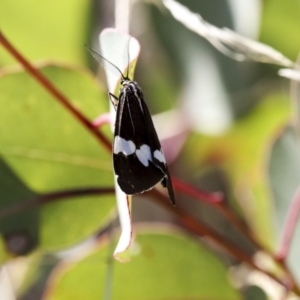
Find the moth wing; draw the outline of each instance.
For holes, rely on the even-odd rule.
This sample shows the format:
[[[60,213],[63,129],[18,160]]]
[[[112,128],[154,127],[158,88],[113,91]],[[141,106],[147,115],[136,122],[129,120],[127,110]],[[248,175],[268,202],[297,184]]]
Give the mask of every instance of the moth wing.
[[[175,203],[174,194],[168,170],[158,137],[149,111],[143,99],[142,93],[127,92],[123,89],[120,95],[117,111],[115,130],[114,149],[113,157],[115,174],[118,176],[118,182],[122,190],[127,194],[132,194],[141,193],[150,189],[160,181],[168,189],[172,203]]]

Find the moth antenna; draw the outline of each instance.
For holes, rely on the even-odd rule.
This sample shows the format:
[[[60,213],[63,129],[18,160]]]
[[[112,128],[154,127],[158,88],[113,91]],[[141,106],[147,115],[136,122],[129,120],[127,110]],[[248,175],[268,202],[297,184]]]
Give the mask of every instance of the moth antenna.
[[[91,54],[96,60],[97,61],[106,69],[108,69],[107,67],[103,62],[103,61],[107,62],[110,66],[114,67],[114,69],[109,69],[111,71],[115,73],[113,70],[117,70],[119,74],[115,74],[117,75],[121,74],[122,79],[126,79],[125,78],[121,70],[115,65],[107,59],[100,54],[89,47],[90,46],[85,45],[85,46]]]

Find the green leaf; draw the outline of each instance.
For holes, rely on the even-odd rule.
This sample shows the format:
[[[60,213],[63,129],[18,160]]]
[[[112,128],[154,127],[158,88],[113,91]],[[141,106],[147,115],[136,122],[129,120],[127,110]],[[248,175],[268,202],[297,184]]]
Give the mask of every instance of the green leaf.
[[[148,232],[142,231],[137,237],[136,242],[131,249],[137,253],[130,263],[124,264],[111,260],[111,265],[107,265],[107,261],[112,254],[111,249],[106,242],[102,242],[98,250],[77,263],[65,264],[57,268],[52,281],[49,285],[46,300],[81,299],[103,299],[110,281],[112,285],[111,289],[112,299],[146,299],[150,300],[161,299],[226,299],[231,300],[240,299],[239,294],[229,283],[225,266],[205,247],[176,232],[171,232],[161,228],[159,232],[155,231]],[[112,274],[112,278],[110,278],[108,274]]]
[[[268,298],[264,291],[259,287],[254,285],[250,286],[249,286],[244,293],[245,293],[244,300],[267,300]]]
[[[185,165],[190,174],[195,167],[199,170],[199,164],[203,173],[213,166],[218,166],[225,173],[230,185],[229,190],[235,193],[235,197],[246,219],[254,232],[263,244],[270,247],[274,247],[274,229],[273,224],[269,221],[273,216],[273,206],[268,183],[266,164],[267,156],[270,145],[278,131],[287,122],[290,113],[290,109],[287,99],[275,94],[265,97],[253,111],[236,122],[232,128],[224,136],[214,137],[194,135],[189,141],[186,146],[185,153]]]
[[[3,73],[0,79],[0,154],[11,170],[5,173],[13,172],[19,179],[11,182],[10,206],[22,200],[28,200],[28,196],[62,190],[93,186],[102,187],[113,187],[113,180],[111,155],[66,109],[44,90],[36,81],[23,71]],[[84,239],[94,233],[106,224],[115,206],[113,195],[97,196],[81,196],[75,200],[61,201],[45,206],[41,209],[39,236],[40,245],[46,249],[55,249],[71,245]],[[89,73],[65,67],[53,66],[46,66],[41,69],[46,76],[68,97],[75,107],[92,120],[107,110],[107,95],[92,78]],[[13,222],[19,222],[17,218],[13,215]],[[31,214],[32,209],[25,212]],[[0,202],[4,201],[1,197]],[[24,221],[22,226],[26,225]]]
[[[39,211],[37,207],[30,209],[30,211],[17,212],[13,217],[9,216],[0,220],[0,231],[3,237],[3,244],[4,245],[3,250],[6,248],[10,254],[19,255],[28,253],[36,246],[38,239]],[[14,204],[20,204],[38,196],[38,195],[31,191],[17,176],[0,157],[0,202],[0,212],[4,209]],[[7,257],[4,250],[3,254],[0,251],[0,261]]]
[[[297,28],[298,29],[300,25],[300,21],[299,16],[300,11],[299,0],[280,1],[282,0],[273,0],[271,1],[263,1],[263,12],[261,24],[261,41],[273,47],[277,50],[283,53],[287,56],[292,59],[296,59],[298,55],[300,46],[300,41]]]
[[[90,20],[90,3],[84,0],[76,0],[78,1],[68,0],[63,1],[57,0],[49,1],[29,0],[25,2],[16,0],[9,1],[0,1],[0,11],[1,29],[13,44],[17,48],[30,60],[45,59],[54,59],[83,65],[87,56],[84,46],[87,42],[86,35]],[[0,46],[0,66],[15,63],[15,60]]]
[[[269,175],[274,202],[276,215],[276,224],[278,228],[277,232],[281,232],[287,217],[287,213],[296,190],[299,186],[300,180],[300,152],[299,154],[300,145],[293,128],[287,127],[278,137],[272,148],[269,166]],[[300,277],[300,264],[299,260],[300,242],[300,228],[298,224],[297,229],[294,234],[292,243],[288,258],[291,267],[299,279]]]

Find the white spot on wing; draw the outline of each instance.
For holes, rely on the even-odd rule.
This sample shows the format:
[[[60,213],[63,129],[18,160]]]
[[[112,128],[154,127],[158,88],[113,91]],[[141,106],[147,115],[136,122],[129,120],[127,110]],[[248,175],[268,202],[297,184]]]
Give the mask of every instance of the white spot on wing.
[[[134,143],[130,140],[126,140],[120,137],[121,136],[117,136],[115,137],[114,146],[114,154],[122,153],[127,156],[135,153],[138,159],[145,167],[149,167],[149,161],[153,161],[153,156],[159,161],[165,164],[166,164],[166,161],[163,153],[162,150],[155,150],[152,156],[150,147],[148,145],[144,144],[139,148],[141,149],[136,149],[136,147]]]
[[[153,160],[152,159],[150,148],[148,145],[143,145],[139,148],[141,149],[136,150],[136,154],[139,160],[143,165],[147,167],[149,165],[149,161]]]
[[[155,150],[154,153],[154,157],[161,162],[165,164],[166,164],[166,161],[163,153],[162,150]]]
[[[132,154],[134,153],[136,149],[135,144],[131,141],[130,140],[128,141],[124,139],[119,136],[116,136],[114,142],[114,153],[117,154],[120,152],[127,156]]]

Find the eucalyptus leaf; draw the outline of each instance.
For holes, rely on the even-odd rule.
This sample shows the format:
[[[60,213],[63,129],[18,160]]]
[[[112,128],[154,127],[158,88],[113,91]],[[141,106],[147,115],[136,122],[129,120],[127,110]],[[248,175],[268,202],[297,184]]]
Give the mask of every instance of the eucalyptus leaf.
[[[146,230],[140,230],[135,242],[130,250],[135,254],[130,263],[124,264],[107,259],[111,256],[111,247],[104,240],[95,251],[76,263],[65,263],[57,267],[47,288],[47,293],[44,300],[85,299],[103,299],[105,294],[111,294],[111,299],[152,299],[212,299],[229,300],[240,299],[239,293],[230,285],[227,275],[226,267],[205,247],[178,232],[160,228],[159,231],[151,229]]]
[[[287,213],[297,188],[299,187],[300,179],[300,144],[292,127],[287,127],[277,138],[272,148],[269,166],[269,174],[271,189],[273,195],[276,215],[276,221],[279,233],[281,233],[287,217]],[[299,221],[296,230],[294,234],[292,243],[288,258],[291,267],[300,280],[300,263],[299,259],[300,243],[300,228]]]
[[[72,116],[66,109],[44,90],[36,81],[23,71],[3,72],[0,78],[0,92],[0,153],[5,163],[13,174],[18,177],[17,184],[13,183],[11,187],[11,196],[14,190],[20,190],[16,201],[28,199],[28,193],[32,197],[37,194],[43,194],[57,191],[91,187],[113,187],[113,180],[111,155],[79,121]],[[44,206],[41,211],[39,234],[39,243],[45,249],[59,249],[76,243],[88,237],[104,226],[109,219],[115,206],[113,195],[99,196],[83,196],[67,201],[60,201]],[[92,121],[96,117],[107,110],[107,97],[105,93],[87,72],[60,66],[49,65],[40,69],[70,100],[73,105]],[[21,190],[20,181],[25,188]]]

